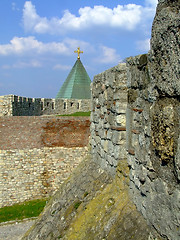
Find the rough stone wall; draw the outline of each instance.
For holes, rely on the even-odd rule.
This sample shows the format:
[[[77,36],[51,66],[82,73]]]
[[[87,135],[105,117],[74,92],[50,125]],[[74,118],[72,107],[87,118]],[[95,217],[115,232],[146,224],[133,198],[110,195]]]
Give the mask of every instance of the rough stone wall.
[[[159,2],[152,29],[151,50],[148,55],[143,55],[127,59],[128,75],[128,89],[127,130],[128,156],[128,160],[130,167],[130,186],[133,199],[138,209],[152,226],[163,236],[167,239],[176,240],[180,239],[180,175],[180,77],[180,37],[179,33],[180,21],[179,15],[180,11],[180,1],[168,1],[164,0]]]
[[[62,182],[67,178],[72,171],[87,154],[88,152],[87,146],[89,141],[89,127],[90,123],[89,118],[85,117],[74,118],[72,117],[46,117],[14,116],[16,117],[9,116],[5,117],[0,117],[0,197],[0,206],[10,205],[14,203],[20,202],[31,199],[49,196],[57,190]]]
[[[127,90],[126,83],[127,79],[126,74],[126,64],[122,63],[94,77],[92,88],[92,101],[91,124],[91,138],[92,156],[94,161],[98,162],[103,169],[107,169],[111,174],[115,174],[116,169],[118,161],[122,159],[126,158],[126,148],[125,143],[126,135],[126,117],[127,95]]]
[[[63,148],[65,147],[45,147],[40,149],[35,148],[31,149],[22,149],[4,150],[0,150],[0,190],[1,194],[0,201],[0,207],[11,205],[15,203],[22,202],[26,200],[41,198],[50,196],[57,190],[62,182],[69,176],[72,171],[81,161],[88,153],[87,147]]]
[[[8,95],[4,96],[0,96],[0,116],[30,116],[51,115],[56,115],[71,114],[75,112],[86,112],[90,111],[91,107],[91,100],[89,99],[54,99],[48,98],[50,99],[44,98],[30,98],[22,97],[14,95]]]
[[[6,95],[4,96],[0,96],[0,116],[11,116],[12,114],[12,104],[13,98],[12,100],[12,95]]]

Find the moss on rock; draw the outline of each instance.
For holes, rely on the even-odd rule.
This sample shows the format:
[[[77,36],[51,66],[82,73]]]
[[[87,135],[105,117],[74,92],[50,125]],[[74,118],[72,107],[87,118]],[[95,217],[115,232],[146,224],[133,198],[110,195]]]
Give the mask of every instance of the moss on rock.
[[[124,240],[134,239],[143,240],[148,239],[150,230],[146,223],[146,222],[136,209],[129,196],[129,171],[126,159],[121,161],[120,161],[117,169],[117,173],[114,179],[106,172],[101,169],[98,165],[89,158],[83,161],[68,180],[63,184],[61,186],[59,190],[52,198],[41,215],[36,223],[26,235],[23,239],[26,240],[49,240],[47,239],[55,240],[59,239],[66,240],[100,240],[98,239],[115,240],[119,239]]]

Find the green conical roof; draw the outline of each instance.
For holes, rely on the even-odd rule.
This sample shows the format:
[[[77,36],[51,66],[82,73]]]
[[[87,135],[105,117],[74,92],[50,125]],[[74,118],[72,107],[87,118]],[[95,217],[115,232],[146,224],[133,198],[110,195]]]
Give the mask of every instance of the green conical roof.
[[[78,58],[68,76],[66,80],[59,91],[56,97],[57,100],[57,98],[72,99],[89,99],[91,98],[91,94],[90,87],[91,81],[80,59]]]

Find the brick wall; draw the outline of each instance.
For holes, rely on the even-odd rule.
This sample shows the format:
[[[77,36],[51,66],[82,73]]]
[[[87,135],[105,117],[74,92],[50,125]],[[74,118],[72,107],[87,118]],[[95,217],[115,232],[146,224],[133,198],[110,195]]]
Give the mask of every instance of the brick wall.
[[[87,146],[90,133],[89,131],[90,121],[88,117],[59,117],[27,116],[23,116],[21,117],[17,116],[12,117],[0,117],[0,149],[14,149],[35,148],[39,148],[47,146],[50,147],[54,146],[59,147],[82,147]]]
[[[89,129],[90,122],[88,117],[80,117],[76,118],[70,117],[32,117],[28,116],[20,117],[0,117],[0,183],[0,191],[1,195],[0,200],[0,207],[31,199],[46,197],[55,192],[63,181],[67,178],[72,171],[88,153]]]

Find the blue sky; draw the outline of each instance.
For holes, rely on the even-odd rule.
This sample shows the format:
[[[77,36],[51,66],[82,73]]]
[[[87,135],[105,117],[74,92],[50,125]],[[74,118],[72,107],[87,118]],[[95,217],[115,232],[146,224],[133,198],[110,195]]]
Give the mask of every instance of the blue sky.
[[[0,95],[13,94],[28,97],[37,97],[54,98],[65,80],[69,72],[73,66],[77,58],[74,52],[79,46],[84,53],[80,57],[92,81],[95,75],[121,62],[127,57],[145,53],[149,50],[149,40],[151,36],[151,28],[153,19],[155,15],[157,0],[64,0],[33,0],[29,1],[19,0],[1,0],[0,5]]]

